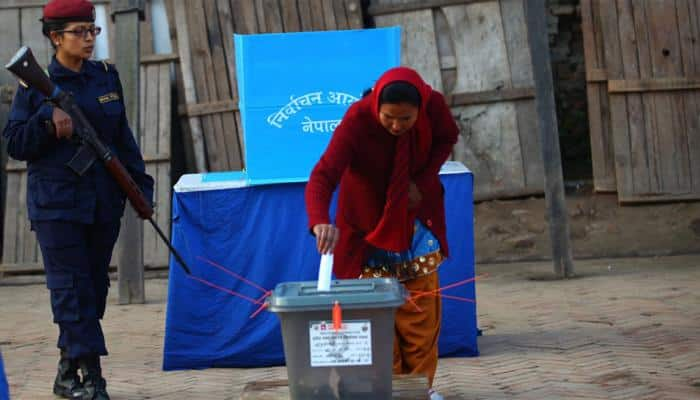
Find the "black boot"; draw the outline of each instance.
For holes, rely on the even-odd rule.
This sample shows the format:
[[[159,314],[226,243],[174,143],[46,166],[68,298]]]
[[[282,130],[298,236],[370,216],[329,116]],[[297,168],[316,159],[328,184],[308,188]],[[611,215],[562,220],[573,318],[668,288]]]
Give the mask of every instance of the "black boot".
[[[69,358],[64,350],[61,350],[61,357],[58,364],[58,370],[53,389],[53,393],[61,397],[71,399],[78,398],[83,395],[83,387],[77,372],[79,366],[77,360]]]
[[[106,390],[106,382],[102,375],[99,356],[91,356],[80,359],[80,366],[83,377],[83,395],[78,399],[83,400],[110,400],[109,396]]]

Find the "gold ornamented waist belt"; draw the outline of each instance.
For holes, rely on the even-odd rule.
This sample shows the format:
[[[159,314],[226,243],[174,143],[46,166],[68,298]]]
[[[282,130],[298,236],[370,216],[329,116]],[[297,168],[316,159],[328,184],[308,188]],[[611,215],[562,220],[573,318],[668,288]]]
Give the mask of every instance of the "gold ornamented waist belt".
[[[401,262],[392,264],[372,266],[363,266],[359,279],[386,277],[392,277],[396,278],[401,282],[411,280],[423,276],[428,275],[436,271],[445,258],[439,250],[420,256],[411,261]]]

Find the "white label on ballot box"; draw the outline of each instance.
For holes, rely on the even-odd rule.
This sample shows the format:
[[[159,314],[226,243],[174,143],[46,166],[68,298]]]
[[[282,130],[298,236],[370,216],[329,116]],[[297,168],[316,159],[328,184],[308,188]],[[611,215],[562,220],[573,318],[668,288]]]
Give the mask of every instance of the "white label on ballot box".
[[[372,365],[371,330],[371,322],[367,320],[355,320],[353,321],[343,321],[341,329],[337,332],[333,329],[333,321],[311,321],[309,330],[310,348],[310,359],[311,367],[348,366]]]

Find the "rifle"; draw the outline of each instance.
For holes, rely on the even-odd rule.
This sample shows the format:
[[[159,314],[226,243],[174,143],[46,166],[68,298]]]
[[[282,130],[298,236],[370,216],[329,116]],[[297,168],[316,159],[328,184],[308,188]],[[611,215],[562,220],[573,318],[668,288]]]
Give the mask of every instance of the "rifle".
[[[58,86],[53,84],[39,66],[30,48],[25,46],[18,50],[6,67],[10,71],[30,87],[34,87],[47,97],[49,101],[70,115],[73,121],[74,133],[82,143],[74,157],[68,162],[68,166],[79,175],[83,175],[97,158],[101,159],[109,173],[126,195],[134,209],[141,218],[149,221],[186,273],[190,276],[191,272],[182,258],[153,219],[153,209],[138,186],[123,165],[112,151],[101,142],[95,130],[84,115],[71,94],[63,91]]]

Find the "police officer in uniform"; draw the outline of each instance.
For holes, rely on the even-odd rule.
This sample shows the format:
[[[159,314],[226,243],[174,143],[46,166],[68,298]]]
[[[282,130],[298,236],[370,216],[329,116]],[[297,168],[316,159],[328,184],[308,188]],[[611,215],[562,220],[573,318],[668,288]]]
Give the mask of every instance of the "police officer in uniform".
[[[66,398],[109,400],[99,358],[108,354],[100,322],[104,314],[109,284],[108,269],[125,205],[125,195],[98,159],[82,176],[67,166],[81,144],[73,132],[73,123],[69,115],[47,101],[39,91],[26,87],[20,82],[4,132],[10,157],[27,162],[28,176],[27,203],[29,218],[42,252],[54,321],[59,327],[58,347],[61,353],[53,393]],[[50,41],[56,52],[47,69],[50,79],[64,91],[70,92],[103,141],[121,161],[148,199],[152,199],[153,179],[146,174],[144,161],[127,122],[119,76],[111,64],[90,60],[100,28],[94,25],[95,13],[93,4],[86,0],[50,0],[43,9],[42,32]]]

